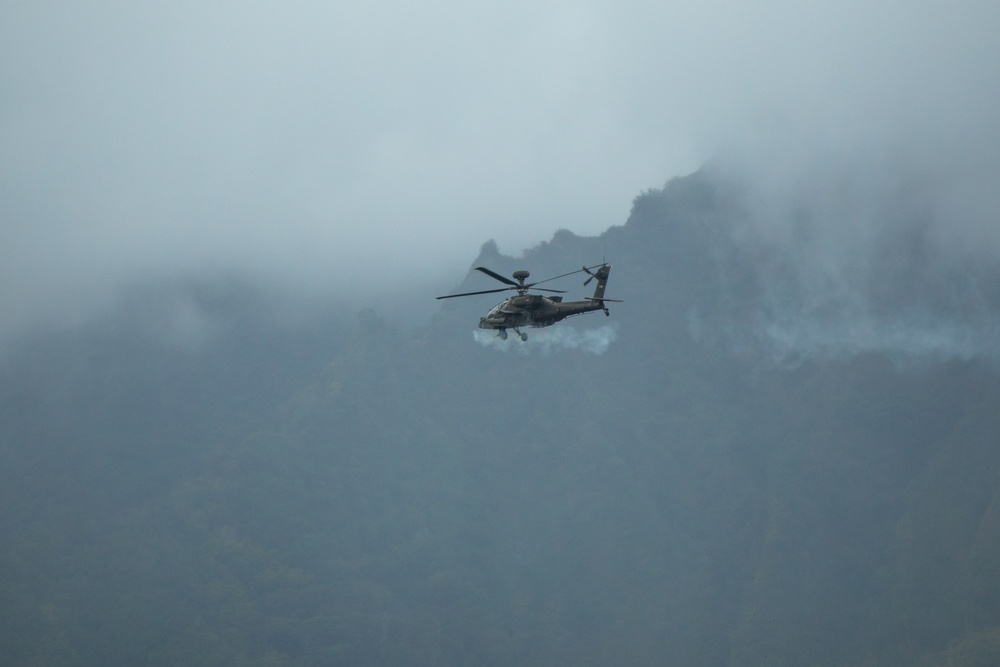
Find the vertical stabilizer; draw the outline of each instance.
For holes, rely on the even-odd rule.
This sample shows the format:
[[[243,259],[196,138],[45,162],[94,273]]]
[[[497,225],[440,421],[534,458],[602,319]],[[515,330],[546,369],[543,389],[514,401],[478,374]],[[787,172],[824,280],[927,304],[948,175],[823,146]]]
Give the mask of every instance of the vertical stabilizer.
[[[595,300],[603,300],[609,274],[612,267],[606,264],[600,267],[592,276],[597,279],[597,284],[592,299]]]

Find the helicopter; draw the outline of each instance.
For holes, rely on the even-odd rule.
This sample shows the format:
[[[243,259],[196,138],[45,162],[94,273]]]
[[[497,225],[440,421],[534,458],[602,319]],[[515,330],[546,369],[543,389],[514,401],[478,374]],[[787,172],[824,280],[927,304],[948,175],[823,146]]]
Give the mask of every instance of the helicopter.
[[[500,340],[507,340],[507,329],[511,329],[525,342],[528,334],[520,331],[520,327],[546,327],[572,316],[602,310],[607,317],[611,314],[605,302],[622,302],[617,299],[607,299],[604,295],[611,266],[606,263],[602,263],[543,280],[529,283],[525,282],[531,274],[525,270],[514,271],[511,280],[485,267],[474,267],[479,271],[507,285],[501,288],[440,296],[436,299],[446,299],[515,290],[517,294],[502,301],[492,308],[479,322],[479,328],[496,330]],[[528,293],[529,289],[554,293],[566,293],[561,290],[534,287],[537,285],[581,272],[589,274],[584,286],[596,278],[597,282],[593,295],[581,301],[562,302],[562,296],[546,296]]]

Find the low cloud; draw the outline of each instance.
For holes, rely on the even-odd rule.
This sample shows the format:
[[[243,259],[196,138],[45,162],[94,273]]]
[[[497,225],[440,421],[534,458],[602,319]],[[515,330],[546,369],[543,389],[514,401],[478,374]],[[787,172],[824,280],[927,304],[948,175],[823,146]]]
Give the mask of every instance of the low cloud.
[[[915,358],[962,359],[1000,357],[1000,245],[994,217],[1000,210],[993,187],[986,184],[1000,178],[1000,162],[981,160],[973,171],[958,172],[929,160],[915,147],[893,155],[835,151],[803,157],[791,164],[774,163],[749,172],[747,165],[729,170],[725,177],[738,186],[742,203],[741,218],[734,223],[733,240],[756,281],[756,302],[731,329],[751,336],[778,360],[786,364],[818,356],[839,357],[872,351]],[[966,198],[956,201],[959,182]]]
[[[167,279],[223,271],[295,294],[376,296],[399,288],[438,284],[462,270],[484,239],[495,238],[508,254],[532,246],[562,227],[587,236],[623,222],[634,195],[673,176],[688,174],[715,156],[742,154],[751,170],[780,190],[819,159],[899,153],[899,162],[926,166],[946,185],[933,205],[970,223],[955,226],[954,243],[976,250],[1000,248],[996,175],[1000,97],[998,3],[837,2],[677,3],[440,3],[431,8],[389,0],[373,3],[320,3],[298,0],[275,6],[231,2],[122,3],[99,0],[86,3],[0,3],[0,313],[0,334],[54,324],[74,324],[113,304],[124,287],[153,275]]]

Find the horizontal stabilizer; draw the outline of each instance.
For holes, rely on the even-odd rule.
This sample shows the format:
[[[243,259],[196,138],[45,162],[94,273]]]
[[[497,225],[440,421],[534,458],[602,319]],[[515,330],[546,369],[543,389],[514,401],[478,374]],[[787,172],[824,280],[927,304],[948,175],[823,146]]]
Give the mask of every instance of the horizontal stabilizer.
[[[606,298],[585,297],[585,299],[589,301],[606,302],[624,302],[623,300]]]

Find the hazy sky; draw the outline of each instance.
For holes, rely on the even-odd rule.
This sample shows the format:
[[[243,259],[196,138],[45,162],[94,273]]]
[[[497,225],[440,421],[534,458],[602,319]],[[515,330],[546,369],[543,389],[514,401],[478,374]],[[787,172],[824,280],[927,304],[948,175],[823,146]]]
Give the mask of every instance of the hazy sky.
[[[625,221],[633,196],[720,155],[740,155],[778,179],[818,156],[901,155],[953,175],[952,191],[971,217],[993,224],[996,199],[963,196],[997,189],[982,174],[996,175],[1000,97],[1000,2],[979,2],[519,2],[119,2],[7,2],[0,4],[0,308],[6,330],[84,311],[109,300],[117,287],[139,275],[225,268],[337,293],[361,283],[459,281],[483,242],[493,237],[511,255],[548,238],[560,227],[588,236]]]

